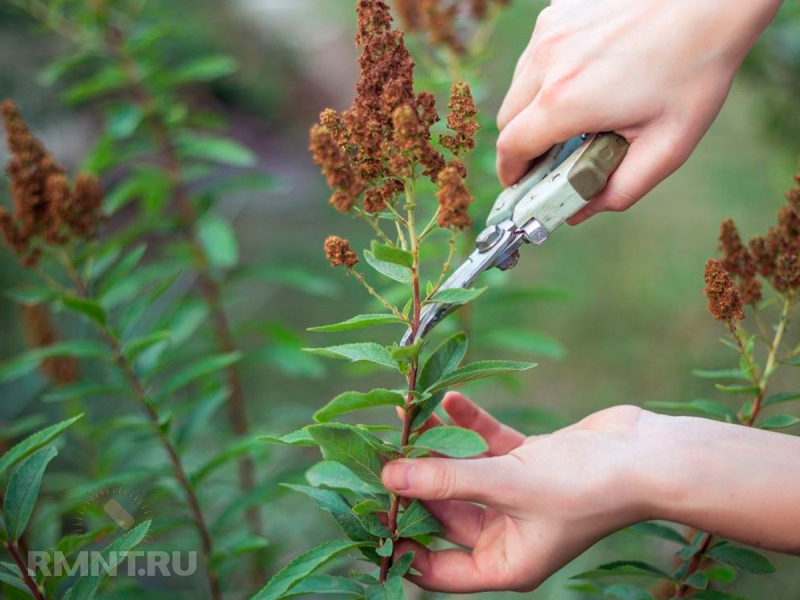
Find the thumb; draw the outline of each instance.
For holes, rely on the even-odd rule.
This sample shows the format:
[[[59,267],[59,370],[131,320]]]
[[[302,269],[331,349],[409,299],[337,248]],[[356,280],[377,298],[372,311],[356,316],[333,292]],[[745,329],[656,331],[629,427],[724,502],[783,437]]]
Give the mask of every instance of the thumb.
[[[462,500],[496,507],[500,504],[505,504],[514,481],[522,479],[512,469],[520,462],[503,455],[499,457],[471,459],[449,459],[441,458],[401,459],[387,464],[383,469],[382,478],[384,485],[390,490],[404,497],[426,500]]]

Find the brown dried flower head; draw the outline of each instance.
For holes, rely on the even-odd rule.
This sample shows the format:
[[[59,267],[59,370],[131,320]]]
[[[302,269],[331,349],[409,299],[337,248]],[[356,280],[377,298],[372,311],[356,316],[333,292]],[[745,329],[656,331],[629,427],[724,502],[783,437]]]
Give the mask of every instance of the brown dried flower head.
[[[336,236],[329,236],[326,240],[324,246],[326,257],[333,267],[342,266],[351,269],[359,262],[359,258],[346,239]]]
[[[470,226],[472,222],[468,214],[468,207],[473,202],[473,197],[465,186],[460,163],[454,161],[442,170],[438,180],[439,190],[437,197],[439,202],[438,225],[443,228],[451,227],[458,230],[462,230]]]
[[[744,317],[742,298],[735,283],[725,268],[723,261],[716,259],[711,259],[706,264],[704,277],[705,283],[704,293],[708,300],[708,310],[716,320],[725,322],[730,325],[745,318]]]
[[[452,87],[450,99],[448,106],[450,110],[447,121],[449,130],[455,131],[454,135],[443,135],[439,142],[457,156],[475,148],[475,136],[480,128],[476,118],[478,112],[475,106],[471,91],[468,85],[463,82],[455,82]]]
[[[736,225],[731,219],[727,219],[721,223],[719,239],[719,249],[723,255],[723,266],[730,276],[739,281],[739,290],[743,304],[753,304],[761,300],[762,296],[761,283],[756,279],[757,265],[752,254],[742,242]]]
[[[7,245],[11,247],[25,266],[36,266],[41,255],[41,245],[63,245],[74,239],[80,238],[87,239],[93,237],[102,220],[102,209],[103,191],[97,179],[87,175],[79,175],[73,188],[69,182],[64,171],[31,132],[16,105],[10,101],[4,101],[0,107],[6,131],[6,140],[11,156],[6,169],[9,179],[14,208],[13,214],[0,207],[0,230]]]

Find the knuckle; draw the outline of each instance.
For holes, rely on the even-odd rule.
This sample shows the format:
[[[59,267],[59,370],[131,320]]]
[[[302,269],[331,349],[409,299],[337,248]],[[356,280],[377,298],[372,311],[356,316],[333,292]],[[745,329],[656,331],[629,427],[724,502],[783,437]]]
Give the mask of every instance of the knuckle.
[[[458,477],[456,469],[442,465],[440,468],[436,469],[434,487],[437,497],[443,499],[450,499],[455,497],[458,487]]]

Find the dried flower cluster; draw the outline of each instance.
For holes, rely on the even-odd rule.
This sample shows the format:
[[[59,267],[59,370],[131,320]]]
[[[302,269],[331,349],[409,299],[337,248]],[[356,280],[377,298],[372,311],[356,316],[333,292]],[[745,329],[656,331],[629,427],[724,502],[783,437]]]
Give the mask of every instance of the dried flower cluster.
[[[322,112],[319,123],[311,128],[310,148],[314,161],[321,169],[333,191],[330,204],[343,213],[352,210],[363,196],[363,210],[371,214],[384,211],[395,202],[407,183],[421,173],[437,183],[448,162],[432,143],[431,127],[440,120],[433,95],[427,92],[415,93],[413,87],[414,63],[404,43],[402,33],[392,29],[392,18],[387,4],[381,0],[359,0],[357,7],[358,21],[357,45],[363,49],[360,58],[360,77],[356,86],[357,93],[352,107],[341,115],[329,109]],[[442,144],[456,155],[474,147],[474,137],[478,128],[475,107],[467,84],[455,84],[447,123],[454,133],[443,137]],[[462,227],[463,218],[453,221],[439,218],[441,227]],[[462,189],[465,169],[453,160],[448,167],[460,174]],[[465,212],[469,201],[462,193],[460,211]]]
[[[353,268],[359,261],[357,254],[351,247],[347,240],[337,236],[329,236],[326,240],[324,244],[325,253],[328,260],[333,267],[343,266],[349,269]]]
[[[395,0],[394,5],[400,17],[405,31],[424,34],[432,47],[446,47],[458,53],[465,52],[465,32],[469,27],[486,20],[492,5],[507,6],[511,0],[469,0],[461,2],[457,0]]]
[[[7,143],[11,156],[6,169],[9,178],[14,207],[13,215],[0,207],[0,228],[6,244],[10,246],[25,266],[36,266],[41,256],[40,243],[51,245],[63,245],[76,238],[91,239],[102,219],[101,214],[103,192],[97,178],[87,175],[77,175],[75,186],[71,186],[64,171],[31,132],[16,105],[10,101],[5,101],[0,107],[5,126]]]
[[[742,299],[735,283],[725,268],[724,262],[717,259],[711,259],[706,264],[704,277],[705,285],[704,293],[708,300],[708,310],[715,319],[731,324],[744,318]]]

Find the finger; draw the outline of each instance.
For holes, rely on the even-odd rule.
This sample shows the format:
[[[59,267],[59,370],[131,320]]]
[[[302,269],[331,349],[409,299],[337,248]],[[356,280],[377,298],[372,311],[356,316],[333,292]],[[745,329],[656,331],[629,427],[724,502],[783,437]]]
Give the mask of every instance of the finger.
[[[456,392],[449,392],[443,400],[443,407],[451,418],[454,424],[474,431],[483,437],[489,447],[488,456],[498,456],[503,455],[520,446],[527,439],[523,434],[503,424],[477,405],[462,395]]]
[[[444,538],[453,543],[468,549],[473,548],[479,537],[482,529],[485,516],[485,509],[471,503],[453,500],[431,500],[423,503],[427,509],[445,528]]]
[[[512,458],[504,456],[491,458],[461,459],[430,458],[397,460],[389,463],[383,468],[382,481],[387,488],[401,496],[426,500],[463,500],[497,507],[506,506],[514,492],[508,487],[519,479],[516,469],[520,463]]]
[[[521,68],[520,73],[516,75],[502,103],[497,116],[497,124],[501,133],[509,124],[521,111],[532,103],[542,84],[542,79],[528,68],[529,63],[529,59],[526,55],[525,62]]]
[[[411,581],[426,590],[453,593],[469,593],[499,589],[504,587],[499,575],[504,571],[493,567],[493,563],[483,560],[476,560],[472,554],[459,550],[445,550],[434,552],[411,540],[404,540],[395,546],[394,557],[398,558],[410,552],[414,552],[412,567],[421,574],[407,576]]]
[[[568,106],[560,106],[556,111],[545,108],[541,93],[536,99],[516,116],[501,133],[497,142],[497,168],[499,179],[506,188],[516,182],[528,171],[531,161],[543,154],[556,144],[581,134],[587,124],[578,122],[579,110],[570,110]]]
[[[675,136],[663,134],[659,131],[651,131],[633,141],[622,163],[609,180],[607,188],[567,222],[571,225],[576,225],[586,220],[597,213],[611,211],[618,212],[626,210],[636,203],[683,164],[690,154],[685,144],[675,143]]]

